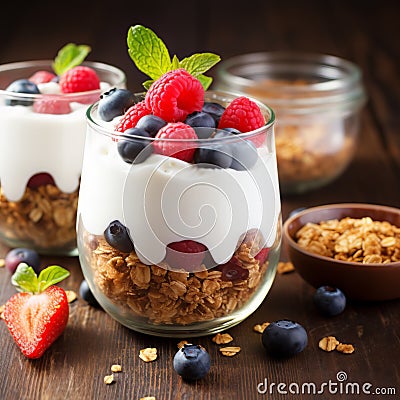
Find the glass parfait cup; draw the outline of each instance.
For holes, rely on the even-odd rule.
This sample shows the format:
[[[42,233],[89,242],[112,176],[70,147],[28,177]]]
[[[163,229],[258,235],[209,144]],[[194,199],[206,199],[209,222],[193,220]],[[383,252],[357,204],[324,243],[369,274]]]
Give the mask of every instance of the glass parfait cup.
[[[80,260],[84,276],[92,292],[105,311],[122,324],[133,330],[158,336],[181,337],[201,336],[221,331],[239,323],[256,310],[264,300],[273,282],[279,257],[281,241],[281,209],[274,139],[274,112],[265,105],[257,101],[266,121],[265,125],[253,132],[209,138],[210,128],[196,128],[197,140],[148,139],[115,133],[111,124],[104,124],[97,116],[97,104],[92,105],[87,112],[88,123],[78,209],[78,244]],[[199,151],[218,150],[220,157],[231,157],[231,161],[218,166],[199,161]],[[158,146],[169,146],[177,151],[194,151],[194,163],[175,158],[173,154],[156,154]],[[205,101],[218,103],[226,107],[237,95],[225,92],[207,91]],[[140,143],[143,149],[134,161],[123,161],[121,148]]]
[[[39,86],[41,94],[14,93],[5,89],[15,80],[28,78],[38,71],[52,71],[52,60],[39,60],[4,64],[0,68],[0,240],[9,247],[29,247],[43,254],[66,255],[77,255],[76,234],[76,215],[86,127],[85,113],[88,106],[99,99],[101,93],[109,88],[126,86],[126,77],[123,71],[113,66],[96,62],[84,62],[83,64],[95,70],[101,82],[100,89],[78,93],[60,94],[56,82]],[[50,103],[56,105],[57,110],[48,109]]]

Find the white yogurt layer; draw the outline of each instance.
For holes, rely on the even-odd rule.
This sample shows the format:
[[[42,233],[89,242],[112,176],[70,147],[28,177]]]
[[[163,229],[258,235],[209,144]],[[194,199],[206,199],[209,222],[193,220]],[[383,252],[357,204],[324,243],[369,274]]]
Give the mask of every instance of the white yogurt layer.
[[[53,177],[60,190],[66,193],[70,193],[78,189],[82,166],[86,126],[86,119],[85,115],[88,105],[75,102],[71,102],[72,113],[59,115],[35,113],[32,106],[9,106],[0,103],[0,180],[3,193],[10,201],[19,201],[25,192],[27,182],[30,177],[38,173],[47,172]],[[55,82],[40,85],[44,93],[56,93]],[[103,82],[100,89],[104,90],[110,86]]]
[[[265,246],[270,247],[274,242],[280,214],[280,203],[275,155],[260,147],[258,161],[250,171],[238,171],[231,169],[203,168],[174,158],[153,154],[142,163],[133,165],[124,162],[118,154],[116,142],[89,127],[87,135],[79,198],[78,213],[86,230],[95,235],[102,235],[111,221],[118,220],[128,227],[136,252],[144,264],[159,264],[165,257],[167,245],[172,242],[190,239],[205,244],[217,264],[223,264],[233,256],[241,236],[249,230],[255,228],[260,230],[265,240]]]

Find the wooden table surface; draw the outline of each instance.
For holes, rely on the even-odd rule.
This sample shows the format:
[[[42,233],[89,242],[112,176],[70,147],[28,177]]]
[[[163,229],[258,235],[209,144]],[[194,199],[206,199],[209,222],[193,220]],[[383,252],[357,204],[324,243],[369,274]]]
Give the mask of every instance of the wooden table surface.
[[[277,399],[400,398],[400,300],[377,303],[350,303],[344,313],[334,318],[321,317],[311,303],[313,289],[295,273],[277,276],[270,292],[258,310],[241,324],[229,330],[241,352],[234,358],[222,357],[209,336],[194,340],[208,349],[212,359],[212,369],[205,379],[195,383],[186,383],[173,371],[172,362],[179,339],[162,339],[133,332],[120,325],[102,311],[90,307],[81,298],[70,304],[70,317],[66,330],[40,360],[30,361],[22,355],[10,336],[4,323],[0,323],[0,399],[139,399],[145,396],[153,396],[157,399]],[[312,51],[340,56],[357,63],[362,69],[369,100],[362,113],[362,126],[359,144],[354,160],[342,176],[326,187],[302,195],[282,196],[283,219],[295,208],[338,202],[365,202],[400,207],[400,73],[399,8],[396,1],[303,1],[247,2],[236,8],[228,1],[180,2],[153,2],[149,4],[131,4],[122,0],[94,5],[71,0],[67,5],[30,2],[23,11],[17,1],[9,6],[19,17],[9,17],[1,26],[0,63],[28,59],[53,58],[58,48],[68,42],[91,44],[93,49],[89,59],[113,64],[127,71],[129,89],[140,90],[144,76],[136,71],[127,54],[125,40],[128,27],[139,23],[153,28],[180,57],[199,51],[213,51],[224,57],[255,51],[290,50]],[[305,327],[310,341],[305,351],[290,360],[278,361],[268,358],[263,351],[260,335],[252,331],[253,324],[283,318],[295,319]],[[276,386],[273,395],[257,393],[257,385],[267,379],[268,383],[321,384],[336,381],[339,372],[347,373],[347,382],[370,383],[373,389],[396,390],[396,395],[345,395],[324,393],[316,396],[296,394],[280,395]],[[43,265],[57,263],[70,270],[71,276],[60,286],[78,292],[82,276],[78,258],[42,257]],[[356,350],[353,354],[327,353],[318,349],[318,339],[331,334],[354,345]],[[15,291],[10,282],[10,276],[4,268],[0,270],[0,304],[4,304]],[[138,358],[139,350],[146,347],[156,347],[160,356],[155,362],[145,363]],[[103,381],[113,363],[122,364],[123,371],[115,376],[116,382],[108,387]],[[5,255],[8,249],[1,246],[0,257]],[[287,259],[283,250],[281,259]]]

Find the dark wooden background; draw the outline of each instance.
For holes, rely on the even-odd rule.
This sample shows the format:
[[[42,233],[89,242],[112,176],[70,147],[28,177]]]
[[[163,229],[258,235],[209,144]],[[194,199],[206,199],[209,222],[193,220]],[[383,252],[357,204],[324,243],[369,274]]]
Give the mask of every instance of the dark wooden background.
[[[71,0],[67,2],[13,2],[8,5],[10,11],[3,14],[0,26],[0,63],[33,59],[53,58],[60,47],[69,42],[90,44],[93,50],[87,59],[113,64],[126,71],[129,89],[140,90],[144,75],[136,70],[127,53],[126,32],[131,25],[142,24],[155,30],[166,42],[171,52],[182,58],[194,52],[213,51],[225,58],[238,54],[256,51],[290,50],[312,51],[344,57],[358,64],[362,69],[369,102],[363,111],[360,143],[353,162],[342,176],[326,187],[303,195],[282,197],[283,218],[294,208],[337,202],[367,202],[400,207],[400,45],[399,2],[390,0],[354,1],[329,0],[297,1],[243,1],[236,4],[224,0],[147,2],[129,1],[87,2]],[[400,300],[381,303],[350,303],[344,314],[328,320],[317,314],[311,302],[312,288],[301,280],[297,273],[278,275],[264,303],[250,318],[229,331],[243,351],[234,358],[223,358],[209,336],[195,340],[209,350],[213,363],[210,374],[202,381],[191,384],[183,382],[172,369],[172,360],[178,340],[156,338],[135,333],[119,325],[103,312],[89,307],[80,299],[71,305],[71,314],[67,329],[62,336],[40,360],[30,361],[24,358],[13,342],[4,324],[0,324],[1,347],[0,352],[0,399],[139,399],[146,395],[162,399],[310,399],[311,395],[257,395],[257,384],[267,378],[269,382],[321,383],[335,380],[339,371],[345,371],[350,382],[370,382],[374,388],[396,388],[397,396],[320,395],[314,398],[329,399],[400,398]],[[303,324],[309,335],[309,344],[304,352],[292,359],[284,361],[273,361],[264,354],[258,334],[251,331],[255,323],[289,317]],[[329,333],[355,345],[356,351],[351,355],[323,352],[317,348],[318,340]],[[65,288],[77,291],[82,277],[78,260],[74,258],[43,258],[43,264],[58,263],[71,270],[71,277],[61,285]],[[0,305],[14,293],[6,270],[0,269]],[[145,347],[158,347],[159,359],[147,365],[138,358],[139,350]],[[123,369],[112,386],[107,386],[102,382],[112,363],[120,363]],[[1,247],[0,256],[9,250]]]

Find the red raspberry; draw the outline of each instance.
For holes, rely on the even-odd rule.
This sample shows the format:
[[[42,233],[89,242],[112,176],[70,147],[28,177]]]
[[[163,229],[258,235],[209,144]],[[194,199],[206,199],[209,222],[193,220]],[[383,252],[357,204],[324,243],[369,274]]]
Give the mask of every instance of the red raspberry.
[[[242,96],[235,99],[227,106],[220,119],[218,126],[219,129],[230,128],[234,128],[243,133],[252,131],[265,125],[265,120],[258,106],[255,102],[244,96]],[[258,135],[251,139],[257,147],[261,146],[265,139],[265,133],[264,133]]]
[[[195,241],[189,240],[185,240],[171,243],[167,246],[166,261],[171,267],[183,269],[187,271],[192,271],[195,269],[200,267],[204,259],[207,247],[202,244]]]
[[[45,83],[49,82],[54,78],[57,76],[53,73],[48,71],[41,70],[36,72],[28,79],[28,80],[36,84]]]
[[[262,265],[266,260],[268,256],[270,248],[262,248],[257,254],[254,258],[258,260],[260,265]]]
[[[119,132],[123,132],[128,129],[135,127],[137,123],[142,117],[151,113],[151,111],[146,107],[145,100],[135,104],[128,109],[118,123],[114,129]]]
[[[59,84],[63,93],[74,93],[100,89],[100,81],[95,71],[91,68],[84,66],[77,66],[65,72],[60,78]]]
[[[47,114],[67,114],[72,111],[70,105],[69,101],[64,100],[55,98],[52,98],[52,96],[47,96],[34,102],[33,107],[34,112],[38,113]]]
[[[194,140],[198,138],[193,128],[186,124],[181,122],[175,122],[173,123],[169,123],[160,129],[156,134],[155,139],[175,139],[173,140],[165,141],[161,140],[152,142],[155,153],[173,157],[184,161],[191,162],[193,158],[196,146],[192,141],[188,143],[184,141],[190,139]]]
[[[195,111],[200,111],[204,103],[204,89],[199,80],[191,75],[184,69],[177,69],[166,73],[153,83],[146,94],[145,99],[147,108],[151,109],[153,114],[163,119],[168,122],[184,121],[189,114]]]

